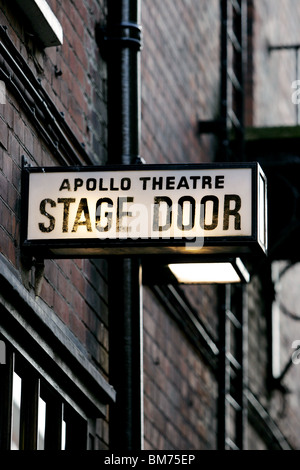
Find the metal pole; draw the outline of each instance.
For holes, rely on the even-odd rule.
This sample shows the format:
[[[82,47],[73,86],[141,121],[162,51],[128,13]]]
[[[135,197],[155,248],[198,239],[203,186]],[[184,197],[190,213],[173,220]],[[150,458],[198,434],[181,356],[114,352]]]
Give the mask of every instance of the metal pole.
[[[110,449],[119,450],[139,450],[143,448],[143,389],[142,334],[143,328],[141,302],[141,264],[139,259],[119,257],[109,261],[108,289],[109,301],[109,355],[110,381],[116,390],[116,403],[111,406],[109,417],[110,439]],[[108,82],[108,164],[131,164],[140,163],[139,151],[140,137],[140,51],[141,47],[140,0],[115,0],[107,2],[108,11],[107,26],[107,60]]]

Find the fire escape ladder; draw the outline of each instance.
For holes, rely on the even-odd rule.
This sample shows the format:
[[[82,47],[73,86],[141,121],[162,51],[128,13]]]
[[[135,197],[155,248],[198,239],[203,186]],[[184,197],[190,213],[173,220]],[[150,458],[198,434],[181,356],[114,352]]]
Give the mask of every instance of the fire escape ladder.
[[[245,288],[240,285],[226,285],[221,288],[220,294],[221,304],[219,324],[219,375],[218,446],[220,450],[228,449],[241,451],[244,447],[246,410],[245,393],[246,369],[245,365],[247,325],[246,296]],[[244,58],[246,54],[245,39],[247,7],[246,0],[220,0],[221,14],[221,106],[220,113],[221,131],[219,135],[220,151],[220,158],[224,161],[244,161]]]
[[[221,51],[220,58],[220,108],[218,118],[206,121],[200,120],[198,124],[198,130],[199,134],[215,134],[219,140],[219,154],[218,159],[222,161],[245,161],[244,136],[244,78],[246,51],[246,29],[247,7],[247,0],[220,0],[221,29],[220,32]]]
[[[246,54],[245,39],[247,6],[245,0],[220,0],[221,4],[221,108],[220,112],[223,125],[223,134],[221,137],[221,153],[224,160],[235,161],[243,161],[244,159],[244,58]]]
[[[242,450],[244,447],[245,435],[245,423],[247,410],[245,389],[246,383],[246,336],[247,312],[245,298],[245,289],[243,285],[232,286],[227,285],[222,287],[223,293],[222,297],[224,301],[220,313],[219,376],[219,411],[218,422],[219,426],[218,435],[218,448],[221,450]]]

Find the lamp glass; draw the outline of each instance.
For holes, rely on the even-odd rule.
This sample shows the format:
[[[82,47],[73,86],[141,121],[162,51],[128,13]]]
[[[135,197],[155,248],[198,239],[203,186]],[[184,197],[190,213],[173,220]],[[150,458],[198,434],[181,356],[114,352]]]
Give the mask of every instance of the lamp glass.
[[[242,281],[238,273],[234,267],[230,262],[205,262],[203,263],[185,263],[171,264],[168,266],[177,279],[179,283],[189,284],[202,283],[237,283]]]

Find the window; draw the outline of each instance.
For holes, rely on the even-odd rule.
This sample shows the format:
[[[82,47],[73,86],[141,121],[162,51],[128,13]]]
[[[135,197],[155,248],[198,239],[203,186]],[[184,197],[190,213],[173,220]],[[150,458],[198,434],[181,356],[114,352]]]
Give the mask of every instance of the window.
[[[272,277],[274,284],[275,297],[272,306],[272,378],[282,383],[284,377],[290,369],[293,364],[298,364],[298,349],[300,342],[300,330],[299,326],[300,316],[299,301],[300,297],[298,284],[295,280],[299,278],[300,270],[300,263],[287,261],[274,261],[272,264]]]
[[[19,353],[8,347],[6,364],[0,364],[0,450],[83,450],[87,448],[88,421],[55,390]]]
[[[10,439],[11,445],[11,450],[19,450],[20,438],[20,420],[21,402],[22,380],[18,374],[13,371],[12,388],[12,396],[11,419],[11,441]]]

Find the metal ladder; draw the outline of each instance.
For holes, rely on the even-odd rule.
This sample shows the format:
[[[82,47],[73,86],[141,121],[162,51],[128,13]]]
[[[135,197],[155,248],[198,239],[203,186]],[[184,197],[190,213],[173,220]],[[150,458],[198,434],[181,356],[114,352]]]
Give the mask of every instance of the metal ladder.
[[[200,120],[198,124],[198,130],[199,134],[214,134],[218,137],[219,143],[219,148],[217,159],[221,161],[244,161],[244,155],[244,68],[246,53],[246,30],[247,4],[248,0],[220,0],[220,17],[221,21],[220,38],[221,47],[220,52],[220,107],[218,119],[208,121]]]
[[[250,0],[220,0],[220,16],[221,22],[220,41],[221,45],[220,62],[220,110],[218,119],[205,121],[200,120],[198,124],[199,134],[214,134],[218,137],[219,147],[216,160],[223,161],[235,161],[240,162],[245,160],[244,115],[244,104],[245,100],[244,83],[245,70],[247,11]],[[241,287],[227,285],[220,288],[219,351],[219,388],[218,411],[218,449],[244,449],[245,433],[246,410],[244,394],[246,373],[245,360],[245,336],[247,332],[247,312],[245,306],[246,291]]]
[[[247,417],[247,411],[245,389],[247,377],[247,367],[246,360],[247,352],[246,347],[247,343],[246,338],[247,312],[244,286],[240,285],[236,286],[227,285],[222,287],[221,298],[224,299],[220,309],[219,332],[219,378],[218,429],[218,450],[240,450],[244,449],[245,443],[245,424]]]
[[[219,397],[218,420],[218,449],[242,450],[245,445],[245,426],[247,406],[245,400],[246,366],[246,348],[247,320],[246,293],[243,285],[226,285],[221,288],[220,296],[221,302],[219,325]],[[247,0],[220,0],[221,16],[221,102],[220,117],[221,123],[220,142],[220,156],[223,161],[244,161],[244,55],[246,51],[245,36],[246,32]]]
[[[246,32],[247,0],[220,0],[221,20],[221,96],[220,119],[221,123],[220,148],[222,160],[239,161],[244,160],[244,59],[246,51]]]

